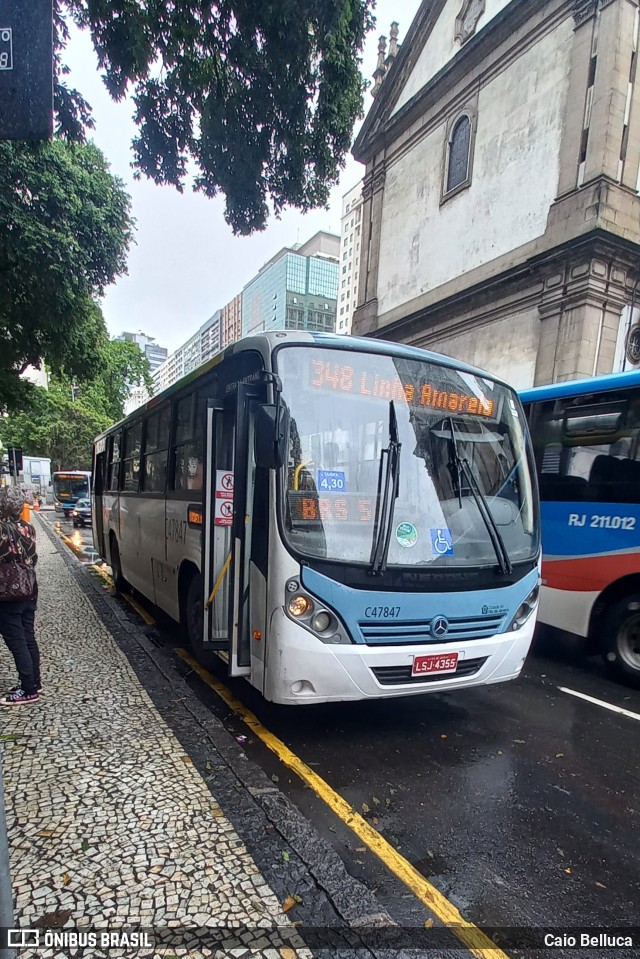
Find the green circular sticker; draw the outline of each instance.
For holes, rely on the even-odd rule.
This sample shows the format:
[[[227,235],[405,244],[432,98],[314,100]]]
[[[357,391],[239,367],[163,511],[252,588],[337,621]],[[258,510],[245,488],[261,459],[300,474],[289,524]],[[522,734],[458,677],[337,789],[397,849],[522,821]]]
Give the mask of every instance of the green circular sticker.
[[[399,524],[396,529],[396,538],[400,546],[407,548],[414,547],[418,538],[417,528],[411,523],[405,522]]]

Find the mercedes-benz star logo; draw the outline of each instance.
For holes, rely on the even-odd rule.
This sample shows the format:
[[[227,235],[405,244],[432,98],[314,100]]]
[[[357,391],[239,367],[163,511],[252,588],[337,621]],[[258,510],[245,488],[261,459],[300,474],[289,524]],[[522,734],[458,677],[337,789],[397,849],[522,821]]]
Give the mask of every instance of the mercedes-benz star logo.
[[[441,637],[447,634],[449,627],[449,621],[443,616],[436,616],[431,624],[431,632],[434,636]]]

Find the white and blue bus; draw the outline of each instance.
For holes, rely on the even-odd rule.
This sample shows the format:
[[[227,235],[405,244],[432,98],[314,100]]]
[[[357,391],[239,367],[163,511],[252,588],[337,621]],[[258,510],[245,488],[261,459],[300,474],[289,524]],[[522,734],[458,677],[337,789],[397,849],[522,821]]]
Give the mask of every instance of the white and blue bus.
[[[520,393],[529,421],[536,461],[541,502],[543,562],[539,620],[543,623],[587,639],[586,650],[601,653],[611,673],[619,679],[640,683],[640,370],[534,388]]]
[[[132,586],[181,624],[196,657],[206,665],[221,656],[232,676],[243,676],[270,701],[294,704],[400,696],[511,680],[519,675],[532,640],[539,583],[539,519],[534,469],[526,421],[516,392],[487,374],[446,357],[397,344],[318,333],[284,332],[259,335],[236,343],[96,439],[94,455],[94,535],[96,548],[111,566],[117,588]]]
[[[63,512],[66,517],[70,516],[76,502],[80,499],[88,498],[91,493],[91,472],[84,470],[66,470],[62,471],[55,471],[52,475],[52,480],[54,500],[54,507],[56,512]]]

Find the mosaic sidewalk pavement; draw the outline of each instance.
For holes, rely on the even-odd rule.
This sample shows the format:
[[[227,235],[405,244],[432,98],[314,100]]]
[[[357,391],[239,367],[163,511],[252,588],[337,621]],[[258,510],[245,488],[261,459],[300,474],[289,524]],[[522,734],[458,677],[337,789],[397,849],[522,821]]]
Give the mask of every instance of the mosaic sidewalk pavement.
[[[160,716],[126,660],[43,531],[38,530],[40,596],[36,630],[43,658],[44,694],[37,705],[0,712],[6,802],[16,920],[21,927],[32,926],[39,920],[72,928],[134,926],[181,930],[182,947],[136,949],[135,956],[210,956],[222,953],[203,944],[206,926],[248,926],[238,937],[237,948],[223,950],[225,955],[244,956],[259,950],[270,959],[292,959],[294,954],[273,931],[276,925],[294,932],[277,899],[181,745]],[[6,689],[15,682],[13,662],[4,644],[0,642],[0,680]],[[20,956],[68,956],[66,949],[21,950]],[[85,948],[82,956],[103,956],[99,948]]]

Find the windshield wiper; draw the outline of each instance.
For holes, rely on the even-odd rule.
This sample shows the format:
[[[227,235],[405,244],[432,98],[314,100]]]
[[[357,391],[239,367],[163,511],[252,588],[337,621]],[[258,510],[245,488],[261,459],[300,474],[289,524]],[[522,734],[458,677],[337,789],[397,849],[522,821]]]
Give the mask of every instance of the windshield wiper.
[[[374,532],[370,573],[377,575],[385,572],[390,543],[395,506],[399,488],[401,442],[399,438],[397,420],[394,402],[392,399],[389,404],[389,446],[381,451],[376,499],[376,509],[374,523]]]
[[[496,523],[485,495],[477,481],[466,458],[459,455],[453,418],[449,417],[449,421],[458,476],[458,491],[461,504],[461,493],[460,472],[464,473],[481,516],[489,534],[502,573],[512,573],[513,569],[503,538]]]

